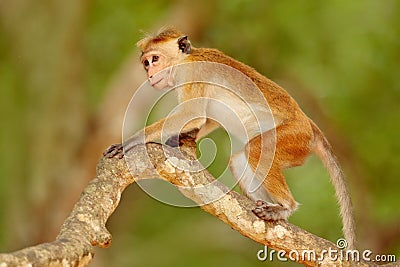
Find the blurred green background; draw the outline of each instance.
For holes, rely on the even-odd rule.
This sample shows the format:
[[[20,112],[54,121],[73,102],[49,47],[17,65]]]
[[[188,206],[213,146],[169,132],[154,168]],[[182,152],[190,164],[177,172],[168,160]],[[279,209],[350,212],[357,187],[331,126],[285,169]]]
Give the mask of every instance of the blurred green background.
[[[360,248],[384,254],[397,254],[400,247],[400,212],[399,208],[400,164],[400,85],[399,81],[400,43],[400,2],[395,0],[333,1],[288,0],[270,1],[235,0],[199,1],[140,1],[134,0],[108,1],[0,0],[0,111],[1,117],[0,148],[0,252],[6,252],[53,239],[83,188],[93,175],[101,151],[109,145],[120,141],[123,115],[128,102],[134,91],[146,78],[138,62],[139,53],[134,46],[142,35],[141,30],[153,31],[164,25],[174,25],[189,35],[194,46],[215,47],[253,67],[288,90],[328,136],[347,174],[356,214]],[[244,237],[213,217],[197,208],[175,208],[155,201],[139,189],[137,185],[132,185],[125,191],[120,205],[108,223],[114,243],[109,249],[97,249],[93,266],[298,266],[294,263],[258,262],[256,252],[264,247]],[[333,190],[326,171],[314,155],[304,166],[287,171],[288,182],[297,201],[302,204],[289,221],[334,242],[341,236],[341,224]],[[216,163],[225,168],[226,157]],[[216,138],[225,134],[217,131]]]

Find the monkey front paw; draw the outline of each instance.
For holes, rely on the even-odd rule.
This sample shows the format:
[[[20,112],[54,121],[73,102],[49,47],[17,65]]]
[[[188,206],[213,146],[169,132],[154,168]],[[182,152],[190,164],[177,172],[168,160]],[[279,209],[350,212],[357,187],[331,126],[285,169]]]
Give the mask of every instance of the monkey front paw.
[[[110,146],[103,152],[103,156],[110,158],[116,157],[120,159],[123,158],[124,154],[123,152],[123,148],[122,144],[114,144]]]
[[[182,143],[180,141],[180,135],[175,135],[168,138],[168,140],[164,143],[167,145],[171,147],[177,147],[182,145]]]
[[[257,200],[256,203],[256,207],[252,210],[255,215],[262,219],[266,221],[274,221],[283,219],[286,220],[290,214],[290,211],[286,208],[279,204],[269,203],[262,200]]]
[[[179,147],[183,145],[184,143],[184,139],[195,139],[196,135],[198,131],[197,129],[194,130],[189,132],[181,133],[178,135],[171,136],[165,143],[167,145],[171,147]]]

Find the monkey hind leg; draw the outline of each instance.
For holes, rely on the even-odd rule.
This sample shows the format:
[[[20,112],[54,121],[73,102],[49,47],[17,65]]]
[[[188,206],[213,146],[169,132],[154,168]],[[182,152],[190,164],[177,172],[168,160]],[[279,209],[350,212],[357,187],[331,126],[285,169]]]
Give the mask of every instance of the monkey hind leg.
[[[233,176],[238,182],[240,188],[244,195],[255,201],[261,199],[271,202],[272,200],[269,195],[267,191],[262,187],[262,181],[257,178],[253,170],[249,164],[247,157],[244,151],[242,151],[233,155],[230,160],[230,169]]]
[[[283,173],[283,169],[292,167],[302,165],[307,157],[311,152],[312,134],[308,131],[306,127],[297,127],[293,125],[278,126],[275,131],[266,132],[261,135],[254,137],[246,146],[246,153],[251,169],[258,174],[257,176],[264,178],[262,182],[262,186],[269,198],[261,197],[257,199],[252,198],[256,201],[256,207],[253,211],[256,215],[265,220],[271,220],[286,219],[297,209],[298,204],[294,199],[286,182]],[[267,153],[267,157],[260,158],[260,153]],[[275,151],[272,149],[275,144]],[[292,131],[295,127],[296,131]]]
[[[266,179],[269,179],[268,182],[264,181],[257,176],[253,168],[249,163],[246,153],[243,151],[236,154],[231,157],[230,166],[231,171],[234,177],[238,182],[239,186],[245,196],[255,201],[256,207],[253,211],[257,216],[264,220],[276,220],[287,219],[297,207],[297,203],[293,198],[281,172],[279,177],[275,175],[280,173],[270,170]]]
[[[231,156],[230,167],[231,171],[235,179],[238,180],[238,184],[244,195],[255,201],[256,207],[253,211],[259,218],[266,220],[274,220],[287,219],[296,209],[298,204],[294,200],[284,179],[283,174],[273,170],[268,172],[267,181],[260,179],[255,173],[253,167],[249,164],[248,159],[244,151]]]
[[[256,201],[256,207],[252,210],[256,215],[262,219],[267,220],[278,220],[282,219],[286,220],[298,207],[298,203],[294,199],[286,183],[283,175],[281,170],[275,169],[271,169],[263,183],[263,186],[268,193],[272,201],[264,201],[266,200],[261,198]]]

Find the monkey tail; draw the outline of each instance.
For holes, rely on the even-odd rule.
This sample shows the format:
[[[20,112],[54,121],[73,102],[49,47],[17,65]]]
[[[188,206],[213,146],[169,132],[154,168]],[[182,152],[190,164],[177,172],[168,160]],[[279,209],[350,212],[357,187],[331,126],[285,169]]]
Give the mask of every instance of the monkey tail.
[[[331,146],[326,138],[322,132],[315,123],[310,120],[310,122],[314,135],[314,151],[321,160],[329,172],[331,181],[335,189],[337,199],[339,203],[340,207],[340,214],[342,219],[343,225],[343,232],[346,239],[348,245],[346,249],[354,249],[356,240],[355,235],[355,224],[354,220],[352,204],[350,196],[348,190],[343,172],[336,157],[333,152]]]

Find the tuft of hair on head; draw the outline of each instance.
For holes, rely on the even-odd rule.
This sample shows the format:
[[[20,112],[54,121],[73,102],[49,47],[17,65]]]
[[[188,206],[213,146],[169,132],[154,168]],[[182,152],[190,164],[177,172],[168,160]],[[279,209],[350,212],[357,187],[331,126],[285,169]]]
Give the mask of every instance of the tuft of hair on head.
[[[174,27],[168,26],[163,26],[157,33],[153,34],[146,33],[144,37],[139,41],[136,43],[137,47],[143,51],[147,50],[150,45],[152,44],[156,44],[158,43],[167,41],[171,39],[175,39],[183,36],[183,33],[178,30]]]

